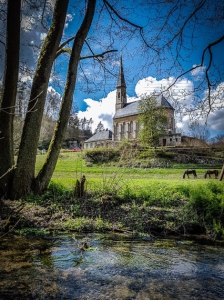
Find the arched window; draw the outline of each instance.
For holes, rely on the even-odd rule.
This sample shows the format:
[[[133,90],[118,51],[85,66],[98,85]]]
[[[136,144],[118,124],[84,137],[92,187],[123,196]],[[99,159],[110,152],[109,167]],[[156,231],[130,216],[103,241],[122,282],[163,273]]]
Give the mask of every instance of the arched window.
[[[133,133],[133,122],[131,120],[130,125],[130,133]]]
[[[123,123],[123,131],[122,132],[124,136],[126,133],[126,123]]]
[[[119,134],[119,126],[120,125],[116,124],[115,135],[118,136]]]

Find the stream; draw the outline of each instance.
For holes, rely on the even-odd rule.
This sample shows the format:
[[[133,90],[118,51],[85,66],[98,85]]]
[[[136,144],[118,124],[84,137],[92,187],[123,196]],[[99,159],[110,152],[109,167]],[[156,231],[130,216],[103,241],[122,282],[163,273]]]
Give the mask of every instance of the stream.
[[[130,300],[135,299],[143,300],[162,299],[194,299],[219,300],[224,299],[224,247],[212,245],[203,245],[194,241],[169,239],[152,239],[146,236],[136,238],[123,234],[89,234],[83,235],[69,234],[48,237],[44,239],[17,236],[0,238],[0,299],[11,299],[16,300],[27,299],[86,299]]]

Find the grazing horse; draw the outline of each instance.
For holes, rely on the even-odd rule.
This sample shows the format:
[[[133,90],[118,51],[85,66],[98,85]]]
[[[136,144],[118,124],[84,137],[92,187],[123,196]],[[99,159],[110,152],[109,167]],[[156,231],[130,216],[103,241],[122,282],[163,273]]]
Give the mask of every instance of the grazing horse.
[[[183,175],[183,179],[184,179],[186,174],[187,175],[189,179],[189,174],[193,174],[195,179],[196,178],[197,178],[196,170],[194,169],[189,169],[185,171]]]
[[[207,177],[208,174],[210,179],[211,178],[211,174],[214,174],[216,179],[218,178],[218,170],[214,170],[216,169],[212,170],[207,170],[204,176],[204,178],[208,178]]]

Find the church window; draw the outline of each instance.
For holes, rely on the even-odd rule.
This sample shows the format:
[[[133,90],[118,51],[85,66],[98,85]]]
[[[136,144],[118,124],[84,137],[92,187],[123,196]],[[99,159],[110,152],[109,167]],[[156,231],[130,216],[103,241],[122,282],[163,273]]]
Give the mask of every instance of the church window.
[[[115,133],[117,137],[119,133],[119,126],[120,125],[116,124],[116,130]]]
[[[120,99],[120,92],[118,92],[118,99]]]
[[[127,124],[123,123],[123,135],[125,135],[126,131],[126,125]]]
[[[130,125],[130,133],[133,133],[133,122],[131,120]]]

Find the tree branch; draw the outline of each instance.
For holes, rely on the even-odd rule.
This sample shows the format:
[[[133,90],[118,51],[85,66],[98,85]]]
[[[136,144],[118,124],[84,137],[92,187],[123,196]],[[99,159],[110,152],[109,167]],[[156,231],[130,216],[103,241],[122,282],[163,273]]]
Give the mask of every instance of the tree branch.
[[[104,3],[106,8],[110,15],[112,19],[113,19],[111,14],[109,10],[110,10],[121,20],[135,28],[139,29],[140,35],[143,41],[147,47],[158,53],[158,51],[150,46],[145,39],[143,33],[143,27],[136,24],[121,16],[110,4],[107,0],[103,0]]]
[[[76,35],[68,39],[59,46],[58,51],[61,49],[67,44],[71,41],[75,39]]]
[[[196,13],[200,10],[207,0],[202,0],[200,4],[199,2],[199,4],[195,9],[188,17],[184,22],[180,29],[172,38],[164,47],[165,47],[169,44],[173,42],[176,37],[180,35],[180,39],[181,38],[183,31],[186,25],[193,16],[195,16]]]
[[[80,56],[80,60],[91,58],[100,58],[98,57],[103,58],[105,54],[113,52],[117,52],[119,50],[107,50],[109,51],[105,51],[99,54],[95,54],[87,56],[81,57]]]
[[[71,49],[69,48],[63,48],[59,49],[56,53],[55,59],[59,56],[60,54],[65,53],[71,54]]]
[[[103,0],[103,3],[104,1],[106,7],[108,8],[109,7],[111,11],[113,11],[114,14],[121,20],[125,22],[134,27],[136,27],[140,29],[141,31],[143,28],[143,27],[138,25],[134,23],[133,23],[125,18],[124,18],[118,14],[118,12],[109,4],[107,0]]]
[[[212,109],[211,102],[211,87],[213,86],[210,80],[209,75],[209,70],[212,64],[213,57],[212,50],[211,51],[212,47],[213,47],[220,43],[224,40],[224,36],[221,37],[215,41],[211,43],[203,50],[202,57],[201,65],[203,65],[205,59],[205,55],[208,50],[209,54],[209,63],[207,68],[206,69],[205,74],[208,85],[208,98],[209,112],[207,113],[210,113]]]

